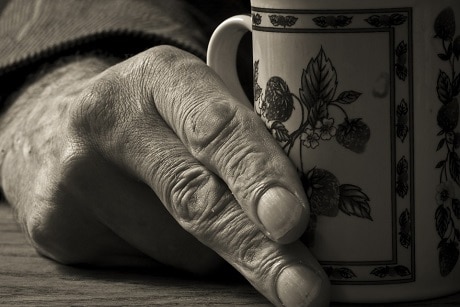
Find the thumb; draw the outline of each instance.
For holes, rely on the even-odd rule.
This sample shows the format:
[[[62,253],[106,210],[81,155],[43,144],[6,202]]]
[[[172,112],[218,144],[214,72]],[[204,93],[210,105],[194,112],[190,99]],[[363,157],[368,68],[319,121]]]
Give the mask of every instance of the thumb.
[[[156,80],[144,87],[151,89],[144,102],[147,106],[153,102],[156,109],[179,138],[191,155],[207,168],[215,173],[226,183],[236,199],[251,220],[268,236],[273,240],[282,243],[289,243],[299,238],[305,229],[309,218],[309,209],[306,196],[297,174],[295,167],[271,135],[267,131],[265,126],[253,110],[237,101],[230,93],[218,76],[200,60],[187,53],[171,47],[164,47],[151,49],[146,55],[152,59],[150,76],[143,80]]]

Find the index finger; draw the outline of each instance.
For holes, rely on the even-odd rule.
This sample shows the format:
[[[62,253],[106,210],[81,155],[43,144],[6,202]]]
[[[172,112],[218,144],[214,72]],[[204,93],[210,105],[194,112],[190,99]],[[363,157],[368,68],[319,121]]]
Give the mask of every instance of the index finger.
[[[226,183],[236,199],[251,220],[272,239],[280,243],[289,243],[299,238],[305,229],[308,221],[309,213],[306,196],[294,166],[281,148],[267,131],[264,124],[248,106],[243,105],[231,96],[222,81],[202,62],[184,52],[171,47],[163,47],[161,57],[161,61],[152,63],[152,73],[163,76],[154,84],[144,86],[150,89],[150,104],[153,100],[157,110],[193,156],[208,168],[217,174]]]

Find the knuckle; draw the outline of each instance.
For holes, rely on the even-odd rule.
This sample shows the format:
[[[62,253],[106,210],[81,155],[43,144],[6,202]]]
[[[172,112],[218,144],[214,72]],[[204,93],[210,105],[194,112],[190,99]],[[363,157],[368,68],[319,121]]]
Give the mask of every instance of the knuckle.
[[[207,159],[212,153],[225,146],[227,142],[239,134],[242,127],[241,122],[242,122],[240,113],[236,107],[222,101],[210,101],[208,107],[201,107],[201,110],[192,110],[187,113],[189,114],[184,121],[184,133],[189,144],[190,149],[192,153],[197,159],[202,160]],[[237,142],[231,142],[237,144]]]
[[[131,130],[127,128],[129,117],[134,113],[130,109],[129,101],[131,100],[127,92],[127,86],[123,85],[124,81],[119,78],[116,73],[110,72],[94,81],[81,93],[72,109],[69,126],[72,134],[92,146],[116,146],[115,141],[124,136]]]
[[[183,228],[192,233],[197,237],[206,237],[218,219],[219,215],[225,210],[231,200],[227,195],[228,194],[223,184],[213,175],[208,171],[201,167],[196,166],[183,171],[176,177],[176,181],[171,190],[171,195],[170,199],[171,207],[176,218]]]
[[[95,80],[81,93],[77,100],[76,106],[73,108],[72,117],[73,126],[78,131],[82,131],[90,135],[97,135],[108,129],[116,127],[117,123],[122,119],[122,115],[127,113],[127,110],[123,110],[126,104],[120,103],[124,96],[128,96],[125,92],[126,86],[123,86],[123,81],[119,78],[115,72],[109,72]]]
[[[71,124],[74,131],[83,132],[87,135],[92,135],[98,133],[101,129],[100,125],[104,122],[112,122],[112,120],[107,121],[109,118],[107,113],[108,109],[104,101],[110,100],[111,92],[107,89],[108,85],[100,82],[97,82],[82,92],[81,96],[78,98],[77,103],[72,113],[72,119]]]
[[[155,94],[153,98],[165,97],[169,100],[177,98],[174,92],[169,89],[173,88],[181,90],[181,89],[189,87],[188,79],[200,80],[193,76],[199,71],[198,67],[204,65],[200,60],[183,51],[171,46],[163,45],[151,48],[141,53],[130,59],[130,64],[133,69],[132,73],[136,76],[140,77],[142,89],[150,93],[153,87]]]
[[[142,53],[135,57],[135,60],[140,60],[141,65],[137,66],[146,69],[152,68],[151,73],[162,71],[166,73],[172,69],[170,68],[174,68],[174,70],[179,69],[179,73],[184,73],[183,76],[186,77],[185,72],[190,69],[190,65],[201,63],[202,66],[202,61],[197,58],[192,56],[188,53],[175,47],[170,46],[166,45],[161,45],[148,49]],[[191,73],[192,73],[196,70],[192,70]]]
[[[265,236],[258,233],[252,233],[248,234],[244,234],[234,243],[240,245],[231,245],[237,247],[235,257],[239,266],[242,271],[258,280],[264,279],[270,276],[274,276],[276,271],[281,267],[284,261],[281,250],[274,247]]]

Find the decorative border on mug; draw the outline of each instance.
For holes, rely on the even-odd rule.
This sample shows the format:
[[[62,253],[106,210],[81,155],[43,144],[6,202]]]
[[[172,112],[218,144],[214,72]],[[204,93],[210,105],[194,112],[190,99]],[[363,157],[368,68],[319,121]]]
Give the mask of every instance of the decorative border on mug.
[[[387,35],[388,39],[389,69],[390,124],[391,152],[391,222],[391,259],[372,261],[320,261],[333,284],[389,284],[415,282],[415,207],[413,194],[414,188],[413,83],[413,42],[412,33],[413,21],[411,8],[359,10],[287,10],[252,7],[253,31],[267,32],[320,34],[324,33],[351,34],[361,33]],[[288,84],[280,77],[271,77],[264,90],[258,82],[259,68],[259,60],[255,58],[254,69],[254,93],[257,112],[288,155],[295,146],[300,147],[300,151],[313,150],[322,143],[335,139],[339,145],[358,154],[364,152],[366,144],[371,136],[371,131],[363,118],[348,118],[346,107],[359,100],[362,93],[354,90],[349,90],[336,95],[338,81],[336,69],[327,55],[327,51],[321,47],[317,56],[311,59],[307,68],[303,71],[299,96],[291,93]],[[380,217],[372,215],[372,200],[361,187],[351,184],[341,184],[332,172],[317,168],[305,170],[301,160],[301,166],[299,171],[312,207],[311,232],[305,235],[307,244],[314,239],[315,224],[320,222],[316,217],[321,216],[335,217],[340,212],[350,216],[374,221]],[[295,103],[301,106],[304,114],[301,125],[296,131],[288,131],[283,123],[289,120]],[[336,125],[333,118],[329,118],[329,107],[339,108],[345,116],[344,123]],[[338,193],[325,201],[323,191],[315,190],[315,186],[329,189],[327,193]],[[324,86],[329,88],[327,92],[315,92]],[[314,206],[319,200],[323,200],[323,206]],[[325,81],[319,79],[332,77],[333,79]],[[322,74],[322,69],[329,70]],[[374,91],[373,96],[380,95]]]

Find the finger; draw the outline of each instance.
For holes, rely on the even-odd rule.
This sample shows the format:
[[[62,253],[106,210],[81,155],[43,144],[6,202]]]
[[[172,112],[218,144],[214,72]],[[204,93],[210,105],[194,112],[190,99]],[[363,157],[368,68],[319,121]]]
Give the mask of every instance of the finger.
[[[232,98],[223,84],[211,70],[199,60],[181,51],[171,48],[151,50],[148,56],[152,59],[150,74],[163,76],[150,84],[145,84],[144,88],[150,89],[146,104],[154,102],[157,110],[178,136],[191,154],[209,169],[219,175],[229,187],[238,202],[256,225],[275,241],[283,243],[291,242],[300,237],[306,227],[309,213],[306,197],[295,168],[288,158],[266,129],[262,122],[251,109]],[[156,79],[152,78],[143,79],[147,82]]]
[[[192,156],[173,132],[165,130],[160,132],[164,137],[163,142],[156,142],[151,139],[135,139],[130,143],[139,155],[132,156],[131,165],[155,191],[171,214],[185,230],[189,232],[200,241],[211,248],[240,272],[255,288],[277,306],[326,306],[329,298],[329,284],[320,266],[306,248],[299,242],[283,245],[276,243],[265,236],[248,217],[226,186],[215,174],[211,172]],[[142,238],[148,246],[152,234],[143,232]],[[149,160],[150,168],[138,168],[145,165],[145,159]],[[163,159],[166,155],[175,159]],[[154,125],[158,132],[158,121]]]
[[[316,261],[300,242],[286,245],[281,245],[267,238],[248,217],[225,183],[192,155],[173,131],[162,123],[163,119],[153,110],[141,102],[142,95],[127,91],[131,78],[126,77],[122,84],[112,87],[99,83],[97,90],[102,91],[100,98],[111,102],[110,108],[99,110],[100,104],[95,103],[96,111],[91,113],[104,117],[105,130],[98,129],[96,121],[89,119],[85,129],[98,135],[96,148],[114,164],[124,166],[126,171],[149,185],[158,196],[171,214],[183,228],[204,244],[214,250],[242,273],[258,290],[275,304],[288,306],[319,305],[328,300],[328,286],[327,279]],[[140,236],[145,246],[150,245],[154,233],[140,232]],[[119,112],[112,112],[118,105],[120,97],[124,98],[124,116],[119,117]],[[129,75],[129,69],[125,65],[123,71]],[[131,62],[126,62],[129,67],[136,66]],[[124,208],[127,212],[131,210],[128,206]],[[93,107],[85,107],[86,112]],[[138,106],[144,111],[139,113]],[[112,122],[113,128],[107,127]],[[92,97],[97,100],[97,94]]]

